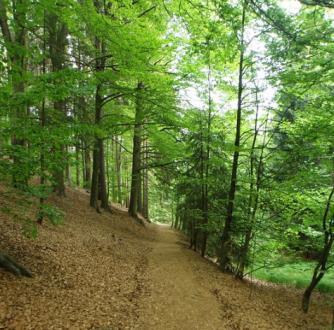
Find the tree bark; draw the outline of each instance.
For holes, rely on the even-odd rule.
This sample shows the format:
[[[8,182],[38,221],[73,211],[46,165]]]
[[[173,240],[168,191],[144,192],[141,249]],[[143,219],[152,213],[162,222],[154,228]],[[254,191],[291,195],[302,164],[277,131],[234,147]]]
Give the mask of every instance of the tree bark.
[[[117,202],[120,204],[122,204],[122,156],[121,137],[116,136],[115,151],[115,171],[117,183]]]
[[[98,145],[97,140],[94,145],[93,154],[93,162],[92,177],[91,181],[90,198],[90,206],[95,208],[99,213],[98,196],[99,169],[98,164],[99,166],[99,156]]]
[[[106,184],[105,162],[104,159],[104,147],[103,138],[96,136],[95,141],[93,155],[93,168],[91,188],[90,205],[96,208],[98,212],[99,210],[98,200],[101,200],[101,207],[105,209],[110,211],[108,200]],[[101,84],[99,83],[96,88],[95,101],[95,123],[97,126],[101,123],[102,115],[102,109]],[[104,63],[103,66],[104,69]],[[97,67],[100,68],[100,66]]]
[[[332,226],[330,222],[328,225],[328,216],[330,209],[332,200],[334,193],[334,184],[329,195],[326,205],[325,211],[323,217],[323,223],[324,241],[323,250],[318,262],[314,270],[312,280],[307,288],[304,292],[302,302],[302,310],[307,314],[311,297],[313,291],[317,285],[321,280],[325,274],[327,265],[328,258],[334,241],[334,235],[332,231]]]
[[[148,148],[148,143],[147,138],[144,143],[145,150],[144,151],[145,167],[143,171],[143,215],[148,221],[149,219],[149,187],[148,170],[147,166]]]
[[[139,82],[137,86],[136,98],[135,121],[133,141],[133,148],[132,169],[131,186],[130,203],[128,213],[133,217],[137,217],[138,207],[138,197],[140,193],[141,181],[140,183],[141,160],[141,148],[143,112],[142,96],[141,94],[144,87],[143,83]]]
[[[108,197],[106,183],[105,161],[104,156],[104,144],[103,139],[99,136],[95,134],[95,141],[93,155],[93,168],[91,188],[90,205],[95,208],[99,213],[100,209],[98,204],[98,200],[101,200],[101,207],[109,211],[111,211],[108,201]],[[95,47],[96,53],[95,66],[95,70],[97,74],[104,71],[106,66],[105,49],[104,41],[99,39],[98,37],[95,37]],[[97,83],[95,94],[95,124],[97,128],[101,124],[103,112],[103,99],[102,94],[103,84],[101,81]],[[94,3],[96,10],[99,14],[101,12],[102,6],[99,0],[95,0]]]
[[[16,132],[20,132],[25,120],[27,114],[25,102],[20,99],[25,91],[26,53],[26,18],[28,1],[24,0],[18,0],[13,3],[13,30],[10,29],[6,5],[4,1],[0,1],[0,27],[5,41],[5,45],[10,62],[9,69],[9,80],[13,87],[13,101],[11,114],[12,114],[11,120],[12,122],[14,132],[12,137],[13,155],[13,169],[12,173],[13,181],[13,186],[20,187],[26,186],[28,178],[26,174],[21,172],[25,167],[24,162],[20,156],[18,155],[21,149],[25,148],[25,139],[17,134]]]
[[[76,163],[75,167],[76,171],[76,176],[75,174],[76,180],[75,178],[76,186],[79,187],[80,185],[80,145],[78,140],[75,145],[75,155]]]
[[[91,175],[92,177],[91,170],[91,153],[90,148],[86,140],[83,142],[84,148],[84,152],[83,150],[84,156],[83,154],[84,160],[84,178],[83,176],[84,184],[84,188],[89,189],[90,189],[91,183]]]
[[[63,70],[65,65],[65,54],[67,42],[67,36],[68,32],[65,24],[61,23],[56,15],[52,13],[48,13],[47,18],[47,25],[49,33],[49,41],[48,39],[50,57],[52,65],[52,71],[57,72]],[[54,191],[60,196],[65,196],[65,177],[64,172],[67,166],[67,162],[64,156],[66,150],[65,146],[61,144],[53,147],[56,158],[57,165],[53,172],[54,184],[55,182]],[[66,120],[66,104],[65,100],[57,100],[53,102],[55,111],[54,118],[54,125],[58,125]]]
[[[45,159],[45,155],[46,151],[43,143],[41,143],[40,150],[40,186],[43,188],[46,182],[46,177],[45,172],[46,168]],[[46,72],[46,23],[45,10],[43,13],[43,55],[42,72],[44,76]],[[40,111],[40,123],[42,131],[45,128],[46,124],[45,98],[46,97],[43,97],[42,103]],[[43,207],[44,205],[45,199],[42,195],[39,199],[39,209],[37,217],[37,222],[38,224],[42,224],[44,217]]]

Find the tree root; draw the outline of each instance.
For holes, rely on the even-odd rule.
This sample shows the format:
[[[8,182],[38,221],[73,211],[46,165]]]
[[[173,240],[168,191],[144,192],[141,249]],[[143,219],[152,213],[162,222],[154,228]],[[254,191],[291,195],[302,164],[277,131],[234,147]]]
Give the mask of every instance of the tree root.
[[[7,271],[12,273],[17,276],[33,277],[32,276],[32,274],[26,269],[22,266],[15,262],[14,260],[7,256],[1,253],[0,254],[0,267],[1,267]]]

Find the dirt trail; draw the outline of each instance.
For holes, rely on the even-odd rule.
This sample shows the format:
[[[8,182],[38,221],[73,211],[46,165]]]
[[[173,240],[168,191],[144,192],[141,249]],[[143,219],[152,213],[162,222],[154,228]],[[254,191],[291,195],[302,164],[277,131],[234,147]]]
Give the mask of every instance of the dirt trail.
[[[165,226],[155,226],[156,241],[149,257],[148,269],[151,281],[151,285],[150,289],[153,294],[141,303],[146,307],[139,319],[143,329],[220,329],[222,324],[220,305],[213,293],[207,290],[200,282],[193,270],[193,265],[191,261],[194,257],[194,253],[190,250],[185,248],[184,243],[180,240],[181,236],[176,233]]]
[[[138,322],[137,326],[141,329],[178,329],[185,330],[202,329],[249,329],[253,330],[264,329],[330,329],[332,316],[327,297],[315,294],[312,301],[311,311],[306,315],[300,311],[301,290],[272,285],[261,285],[238,281],[232,277],[223,273],[213,264],[188,248],[186,241],[182,235],[166,226],[151,225],[151,230],[156,239],[151,243],[152,249],[148,257],[148,268],[146,269],[149,279],[147,290],[148,294],[141,298]]]

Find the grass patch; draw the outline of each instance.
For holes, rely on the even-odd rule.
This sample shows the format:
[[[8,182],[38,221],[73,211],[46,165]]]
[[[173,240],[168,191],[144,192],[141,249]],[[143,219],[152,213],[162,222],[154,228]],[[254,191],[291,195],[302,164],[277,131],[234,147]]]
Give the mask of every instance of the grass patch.
[[[308,286],[311,280],[313,273],[314,263],[308,262],[294,262],[296,263],[291,263],[281,266],[273,268],[262,268],[257,270],[253,272],[253,276],[258,279],[268,281],[273,283],[289,285],[298,288],[304,288]],[[330,293],[334,292],[334,270],[329,270],[318,285],[316,289],[322,292],[326,293]],[[258,265],[253,268],[255,269],[261,266]]]

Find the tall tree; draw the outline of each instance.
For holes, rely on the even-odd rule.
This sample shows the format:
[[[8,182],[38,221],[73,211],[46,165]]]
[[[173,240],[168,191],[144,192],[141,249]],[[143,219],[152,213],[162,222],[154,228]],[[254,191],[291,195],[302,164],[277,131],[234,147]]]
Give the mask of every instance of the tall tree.
[[[109,210],[109,206],[106,183],[105,158],[104,151],[104,142],[102,137],[96,135],[95,140],[93,154],[93,167],[91,189],[90,205],[98,210],[99,210],[98,200],[101,200],[101,208]],[[106,53],[106,46],[105,41],[98,36],[95,36],[95,48],[96,52],[95,65],[95,72],[96,72],[98,81],[96,86],[95,95],[95,124],[97,127],[101,124],[103,113],[103,83],[99,75],[101,72],[102,74],[106,67],[106,61],[108,56]],[[106,14],[106,4],[98,0],[94,2],[96,10],[102,16]]]
[[[237,113],[235,135],[234,149],[230,186],[228,195],[227,210],[224,226],[221,238],[221,251],[219,259],[220,267],[224,270],[231,270],[231,263],[230,259],[231,247],[231,233],[233,218],[233,214],[235,206],[235,196],[237,188],[237,181],[240,149],[241,124],[243,101],[244,84],[243,80],[244,74],[245,38],[244,34],[245,30],[245,23],[247,4],[247,0],[243,0],[240,34],[239,78],[238,79],[238,90]]]
[[[130,199],[129,210],[129,214],[134,217],[137,217],[138,207],[138,200],[140,195],[141,185],[141,149],[143,129],[142,127],[145,113],[142,94],[143,92],[144,86],[143,82],[138,82],[136,92],[135,115],[135,119],[133,139],[132,166],[131,190]]]
[[[53,11],[46,14],[46,19],[49,38],[48,42],[50,59],[52,66],[52,72],[57,73],[61,72],[65,67],[65,60],[68,30],[65,24],[59,20],[59,17]],[[53,171],[53,175],[55,183],[55,190],[59,196],[65,196],[65,178],[64,173],[67,161],[66,160],[66,148],[64,144],[58,145],[58,141],[52,150],[56,159],[55,163],[55,167]],[[53,102],[54,112],[52,116],[53,125],[59,126],[66,121],[67,114],[66,113],[66,100],[61,96]]]
[[[9,81],[12,86],[12,97],[10,119],[11,117],[13,135],[12,136],[12,150],[11,155],[14,162],[12,171],[13,175],[13,182],[15,186],[21,186],[26,184],[28,177],[24,170],[26,168],[24,160],[25,146],[25,138],[22,130],[27,116],[27,105],[24,99],[26,74],[27,34],[26,22],[27,18],[27,12],[31,2],[27,0],[19,0],[17,1],[11,1],[11,10],[13,18],[11,27],[8,17],[9,8],[7,2],[3,1],[0,2],[0,25],[8,56],[9,69],[8,70]]]

